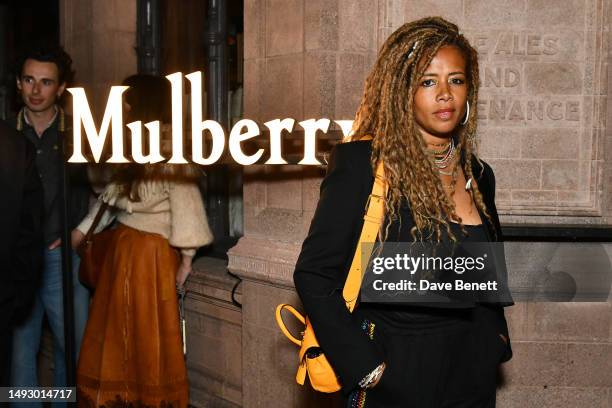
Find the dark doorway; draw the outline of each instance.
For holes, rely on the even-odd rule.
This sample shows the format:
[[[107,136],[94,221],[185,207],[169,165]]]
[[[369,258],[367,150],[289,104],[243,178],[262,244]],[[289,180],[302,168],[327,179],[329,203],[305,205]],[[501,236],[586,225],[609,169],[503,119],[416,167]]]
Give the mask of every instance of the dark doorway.
[[[16,91],[13,65],[22,49],[35,42],[43,41],[55,44],[59,43],[59,0],[0,0],[0,119],[5,119],[15,113],[19,107],[15,97]]]
[[[159,71],[163,75],[179,72],[186,74],[196,71],[203,71],[205,82],[203,91],[205,95],[204,117],[218,121],[228,129],[242,117],[243,51],[243,0],[218,0],[214,2],[203,0],[185,0],[180,2],[180,8],[175,1],[161,0],[159,5],[160,55]],[[229,164],[219,164],[205,168],[206,180],[202,187],[204,192],[209,221],[215,237],[214,246],[204,249],[202,254],[225,258],[228,249],[234,245],[243,232],[242,189],[242,167]],[[224,72],[215,71],[216,64],[224,63]],[[218,48],[222,48],[223,61],[219,60]],[[185,127],[187,133],[190,121],[186,120]],[[217,14],[219,8],[223,8],[222,13]],[[189,88],[185,86],[185,92],[189,93]],[[212,3],[216,8],[212,9]]]

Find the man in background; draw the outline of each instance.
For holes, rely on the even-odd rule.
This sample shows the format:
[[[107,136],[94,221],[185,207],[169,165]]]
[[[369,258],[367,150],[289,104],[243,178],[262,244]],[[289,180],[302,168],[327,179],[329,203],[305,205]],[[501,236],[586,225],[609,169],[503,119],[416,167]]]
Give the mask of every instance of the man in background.
[[[12,327],[22,322],[29,313],[35,297],[42,259],[42,210],[43,192],[35,165],[35,151],[31,144],[7,124],[0,121],[0,190],[2,194],[0,201],[0,283],[0,356],[0,386],[8,388],[10,374]]]
[[[16,72],[16,81],[24,106],[16,117],[14,125],[35,147],[35,160],[44,192],[43,206],[44,210],[43,232],[44,240],[44,254],[42,278],[31,312],[24,323],[14,329],[11,379],[13,386],[37,386],[37,354],[39,349],[44,315],[48,318],[54,340],[54,386],[65,386],[65,366],[61,242],[62,229],[62,199],[61,188],[64,157],[62,146],[71,140],[70,120],[66,117],[58,102],[64,91],[71,72],[72,59],[60,46],[40,45],[26,51],[18,62]],[[72,246],[76,247],[82,237],[73,231],[87,213],[91,190],[89,185],[85,166],[68,164],[69,193],[68,200],[68,226],[73,232]],[[78,279],[79,258],[74,254],[72,259],[75,319],[75,334],[77,357],[86,322],[89,299],[88,290],[81,285]]]

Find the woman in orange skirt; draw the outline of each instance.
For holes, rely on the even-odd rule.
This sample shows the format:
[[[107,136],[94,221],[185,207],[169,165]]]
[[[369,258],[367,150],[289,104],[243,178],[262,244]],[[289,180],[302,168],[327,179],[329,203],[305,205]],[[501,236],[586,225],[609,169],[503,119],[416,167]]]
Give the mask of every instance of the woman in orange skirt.
[[[117,185],[112,183],[99,200],[112,203],[118,227],[101,233],[108,249],[101,265],[100,274],[91,307],[78,364],[77,381],[79,402],[84,406],[139,405],[185,407],[188,402],[188,383],[179,324],[179,314],[175,285],[183,283],[191,269],[191,261],[195,248],[209,243],[212,239],[197,186],[193,183],[161,182],[143,182],[144,189],[154,187],[154,191],[141,201],[133,201],[117,194]],[[99,206],[94,206],[93,215]]]
[[[117,227],[102,232],[95,237],[106,243],[98,278],[78,362],[77,377],[77,398],[80,406],[93,407],[105,406],[186,407],[189,401],[187,375],[180,332],[176,287],[182,287],[191,270],[191,262],[197,248],[209,244],[212,240],[201,196],[196,180],[200,173],[199,168],[189,165],[154,164],[150,165],[128,165],[119,171],[78,229],[84,234],[90,227],[103,201],[110,204],[96,230],[102,230],[115,219]]]

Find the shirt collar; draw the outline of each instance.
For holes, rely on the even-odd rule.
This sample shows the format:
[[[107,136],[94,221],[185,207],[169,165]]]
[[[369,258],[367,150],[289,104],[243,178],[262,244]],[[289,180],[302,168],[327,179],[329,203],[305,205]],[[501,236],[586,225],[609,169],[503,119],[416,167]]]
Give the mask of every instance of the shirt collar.
[[[58,117],[59,115],[60,125],[60,131],[63,131],[64,121],[64,113],[61,107],[54,105],[55,112],[53,116],[43,131],[43,132],[53,125]],[[22,131],[24,126],[24,124],[33,127],[28,118],[27,114],[27,107],[24,106],[20,111],[17,117],[17,130]]]

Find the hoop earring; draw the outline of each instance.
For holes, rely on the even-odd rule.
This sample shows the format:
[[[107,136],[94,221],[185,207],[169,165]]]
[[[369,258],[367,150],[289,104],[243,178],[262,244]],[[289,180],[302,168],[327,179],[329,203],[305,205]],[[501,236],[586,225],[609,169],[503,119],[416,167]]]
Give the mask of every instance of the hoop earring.
[[[469,119],[470,109],[469,101],[466,101],[466,105],[467,105],[465,118],[460,124],[462,125],[466,125]]]

